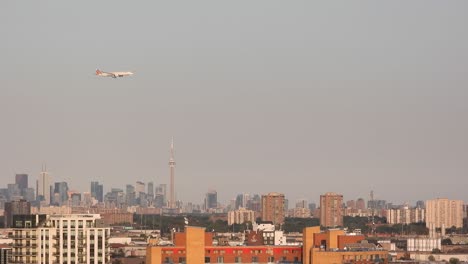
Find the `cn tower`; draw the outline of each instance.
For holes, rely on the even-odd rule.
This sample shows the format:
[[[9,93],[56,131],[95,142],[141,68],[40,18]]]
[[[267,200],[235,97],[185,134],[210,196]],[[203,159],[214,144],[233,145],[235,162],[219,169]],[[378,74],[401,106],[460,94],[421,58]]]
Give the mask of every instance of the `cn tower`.
[[[175,167],[174,150],[174,140],[172,136],[172,138],[170,150],[170,159],[168,165],[169,163],[170,175],[170,184],[169,203],[169,208],[171,209],[175,208],[175,186],[174,182],[175,172]]]

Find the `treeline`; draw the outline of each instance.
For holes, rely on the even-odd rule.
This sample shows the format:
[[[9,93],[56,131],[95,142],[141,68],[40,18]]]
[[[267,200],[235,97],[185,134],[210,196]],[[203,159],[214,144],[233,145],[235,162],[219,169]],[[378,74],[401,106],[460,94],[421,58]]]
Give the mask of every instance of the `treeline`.
[[[228,225],[227,221],[223,220],[211,215],[197,215],[175,216],[147,215],[140,215],[134,214],[134,222],[135,228],[150,229],[160,229],[165,233],[169,232],[173,229],[178,230],[183,230],[185,223],[185,217],[190,225],[195,226],[205,227],[207,231],[222,232],[242,232],[248,229],[252,229],[252,223]],[[427,235],[429,230],[425,227],[425,223],[403,224],[388,225],[385,218],[375,217],[373,223],[369,217],[355,217],[345,216],[343,220],[343,226],[350,231],[360,229],[362,234],[370,234],[374,228],[375,233],[393,234],[422,235]],[[285,218],[285,223],[281,225],[281,229],[287,232],[301,232],[306,227],[321,225],[318,218]]]

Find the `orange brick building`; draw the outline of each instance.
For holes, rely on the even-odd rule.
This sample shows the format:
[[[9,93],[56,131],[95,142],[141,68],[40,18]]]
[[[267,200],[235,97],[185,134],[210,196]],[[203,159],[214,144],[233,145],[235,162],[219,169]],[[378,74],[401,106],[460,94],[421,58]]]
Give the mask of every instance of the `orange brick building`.
[[[365,237],[361,236],[349,236],[345,235],[343,230],[329,230],[325,232],[320,232],[320,227],[313,227],[305,228],[303,232],[303,246],[271,246],[267,245],[249,246],[212,246],[212,233],[206,233],[204,228],[194,227],[186,227],[185,233],[174,233],[174,246],[169,247],[149,246],[147,250],[146,264],[175,263],[188,263],[192,264],[213,263],[274,263],[279,262],[313,264],[335,264],[339,263],[344,264],[351,263],[355,264],[388,263],[388,252],[383,250],[344,250],[346,245],[359,243]]]

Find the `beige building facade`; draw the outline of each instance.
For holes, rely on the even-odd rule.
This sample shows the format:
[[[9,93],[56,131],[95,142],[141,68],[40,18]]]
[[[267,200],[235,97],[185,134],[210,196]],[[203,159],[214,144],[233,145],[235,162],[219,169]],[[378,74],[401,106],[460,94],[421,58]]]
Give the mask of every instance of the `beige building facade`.
[[[262,221],[272,221],[274,225],[280,224],[284,223],[285,213],[285,198],[284,194],[272,192],[266,195],[262,195]]]
[[[254,222],[255,220],[255,212],[251,210],[248,210],[244,208],[238,208],[240,209],[228,212],[228,225],[237,224],[242,224],[248,222]]]
[[[418,223],[425,222],[425,213],[426,213],[424,208],[413,208],[403,207],[405,208],[395,209],[390,209],[386,210],[387,220],[388,224],[403,224]]]
[[[457,228],[463,227],[463,208],[464,202],[461,200],[450,200],[446,198],[439,198],[435,199],[426,201],[426,227],[431,228],[431,227],[436,228],[449,228],[453,226]]]
[[[343,226],[343,195],[330,192],[320,196],[320,224],[325,227],[332,227]]]

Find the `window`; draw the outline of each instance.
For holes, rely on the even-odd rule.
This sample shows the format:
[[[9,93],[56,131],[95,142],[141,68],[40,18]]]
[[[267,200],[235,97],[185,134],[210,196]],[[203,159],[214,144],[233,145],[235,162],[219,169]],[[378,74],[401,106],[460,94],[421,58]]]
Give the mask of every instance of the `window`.
[[[222,256],[218,256],[217,259],[217,263],[224,263],[224,257]]]
[[[179,257],[179,263],[186,263],[186,261],[185,257]]]
[[[236,256],[235,259],[235,263],[242,263],[242,257],[238,256]]]
[[[205,263],[210,263],[211,261],[210,262],[210,257],[205,257]]]
[[[268,262],[272,262],[273,264],[274,260],[274,257],[273,256],[269,256],[268,258]]]
[[[258,263],[258,257],[256,256],[252,256],[252,260],[251,258],[252,261],[250,262],[254,263]]]

